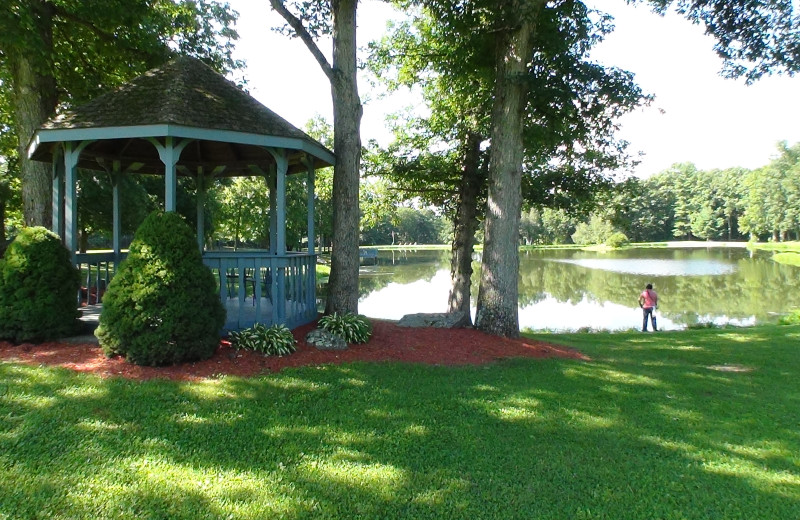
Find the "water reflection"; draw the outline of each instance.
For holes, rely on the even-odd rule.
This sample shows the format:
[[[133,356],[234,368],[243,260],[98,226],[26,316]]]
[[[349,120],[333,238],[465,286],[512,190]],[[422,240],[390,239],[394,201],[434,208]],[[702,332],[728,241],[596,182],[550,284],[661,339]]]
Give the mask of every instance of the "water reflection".
[[[595,258],[593,259],[553,259],[553,261],[569,263],[591,269],[599,269],[619,273],[656,276],[695,276],[728,274],[735,271],[736,265],[715,260],[689,259],[615,259]]]
[[[562,331],[585,328],[613,330],[641,327],[641,313],[637,303],[638,295],[646,283],[653,283],[660,296],[658,313],[659,327],[664,330],[684,328],[688,325],[704,323],[747,325],[774,321],[778,315],[800,306],[800,295],[792,290],[798,269],[772,262],[768,254],[754,254],[741,249],[638,249],[605,253],[565,250],[524,252],[520,254],[519,303],[521,328]],[[377,265],[362,268],[360,280],[361,299],[359,305],[360,312],[375,318],[396,319],[413,312],[445,312],[449,287],[449,251],[380,251]],[[473,280],[473,307],[480,265],[476,262]]]

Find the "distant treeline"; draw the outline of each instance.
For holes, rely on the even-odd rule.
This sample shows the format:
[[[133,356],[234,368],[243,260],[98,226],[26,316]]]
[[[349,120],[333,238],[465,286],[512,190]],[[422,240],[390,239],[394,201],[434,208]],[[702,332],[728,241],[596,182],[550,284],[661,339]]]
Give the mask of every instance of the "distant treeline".
[[[790,147],[784,142],[778,146],[779,155],[766,166],[755,170],[739,168],[702,171],[690,163],[678,164],[647,179],[632,178],[618,184],[609,196],[600,201],[596,210],[589,216],[574,216],[563,210],[530,208],[523,212],[520,228],[522,243],[543,244],[575,243],[584,244],[605,243],[609,240],[618,241],[621,236],[632,242],[643,242],[692,239],[735,241],[741,240],[780,241],[800,239],[800,143]]]
[[[699,170],[691,163],[677,164],[646,179],[631,178],[619,183],[608,193],[598,195],[596,209],[588,215],[561,209],[530,207],[523,208],[520,225],[520,243],[525,244],[604,244],[616,245],[622,242],[654,242],[675,240],[770,241],[800,240],[800,143],[790,147],[785,143],[779,143],[777,156],[766,166],[753,170],[734,168],[723,170]],[[362,227],[362,244],[412,244],[449,243],[452,238],[452,226],[440,212],[424,209],[399,207]],[[478,227],[477,240],[482,241],[482,227]]]

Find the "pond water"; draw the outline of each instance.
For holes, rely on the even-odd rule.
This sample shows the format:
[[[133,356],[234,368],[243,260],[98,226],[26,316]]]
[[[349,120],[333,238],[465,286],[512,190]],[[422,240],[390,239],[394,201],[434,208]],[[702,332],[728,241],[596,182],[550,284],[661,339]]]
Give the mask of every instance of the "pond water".
[[[574,250],[546,250],[524,251],[520,253],[519,298],[520,329],[567,331],[589,328],[597,330],[619,330],[640,328],[642,315],[637,297],[647,283],[652,283],[659,296],[658,323],[661,330],[673,330],[704,323],[743,325],[775,322],[780,315],[800,306],[800,294],[794,288],[800,268],[778,264],[770,259],[772,253],[750,252],[743,248],[704,247],[700,248],[660,248],[597,252]],[[446,311],[449,288],[449,251],[419,250],[380,250],[376,264],[361,267],[359,312],[370,317],[396,320],[409,313]],[[480,256],[475,256],[472,293],[473,318],[480,268]]]

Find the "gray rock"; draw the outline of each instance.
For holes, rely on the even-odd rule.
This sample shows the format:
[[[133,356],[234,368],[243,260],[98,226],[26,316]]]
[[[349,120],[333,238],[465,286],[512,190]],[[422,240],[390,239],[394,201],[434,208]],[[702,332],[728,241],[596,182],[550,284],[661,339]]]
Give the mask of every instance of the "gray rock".
[[[345,340],[340,336],[318,328],[308,332],[305,338],[306,343],[315,347],[320,350],[346,350],[348,346]]]
[[[462,328],[468,325],[468,319],[465,312],[460,311],[449,313],[423,313],[411,314],[403,316],[398,323],[398,326],[405,327],[417,327],[452,328]]]

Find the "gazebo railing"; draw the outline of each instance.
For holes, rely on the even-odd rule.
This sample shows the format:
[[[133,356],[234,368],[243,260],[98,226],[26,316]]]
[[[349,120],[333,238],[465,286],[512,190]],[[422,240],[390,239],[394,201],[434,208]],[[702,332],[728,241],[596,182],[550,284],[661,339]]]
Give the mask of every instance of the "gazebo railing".
[[[211,269],[218,281],[220,298],[227,311],[226,330],[236,330],[252,326],[256,322],[268,325],[282,323],[291,328],[311,322],[317,317],[316,296],[316,279],[315,275],[316,255],[301,253],[289,253],[284,256],[277,256],[266,251],[212,251],[203,253],[203,262]]]
[[[115,273],[118,265],[127,255],[127,251],[116,254],[112,251],[96,251],[89,253],[79,253],[75,255],[77,267],[81,274],[81,288],[78,297],[78,303],[84,302],[89,305],[96,304],[102,302],[102,296]]]
[[[284,256],[278,256],[266,251],[207,251],[203,253],[203,263],[209,267],[216,278],[220,299],[227,312],[225,330],[237,330],[251,326],[257,322],[267,325],[283,323],[292,328],[311,322],[317,317],[316,290],[316,255],[304,253],[289,253]],[[76,254],[76,263],[81,272],[81,289],[78,300],[91,304],[101,303],[103,293],[114,275],[119,263],[127,256],[127,252],[93,252]]]

